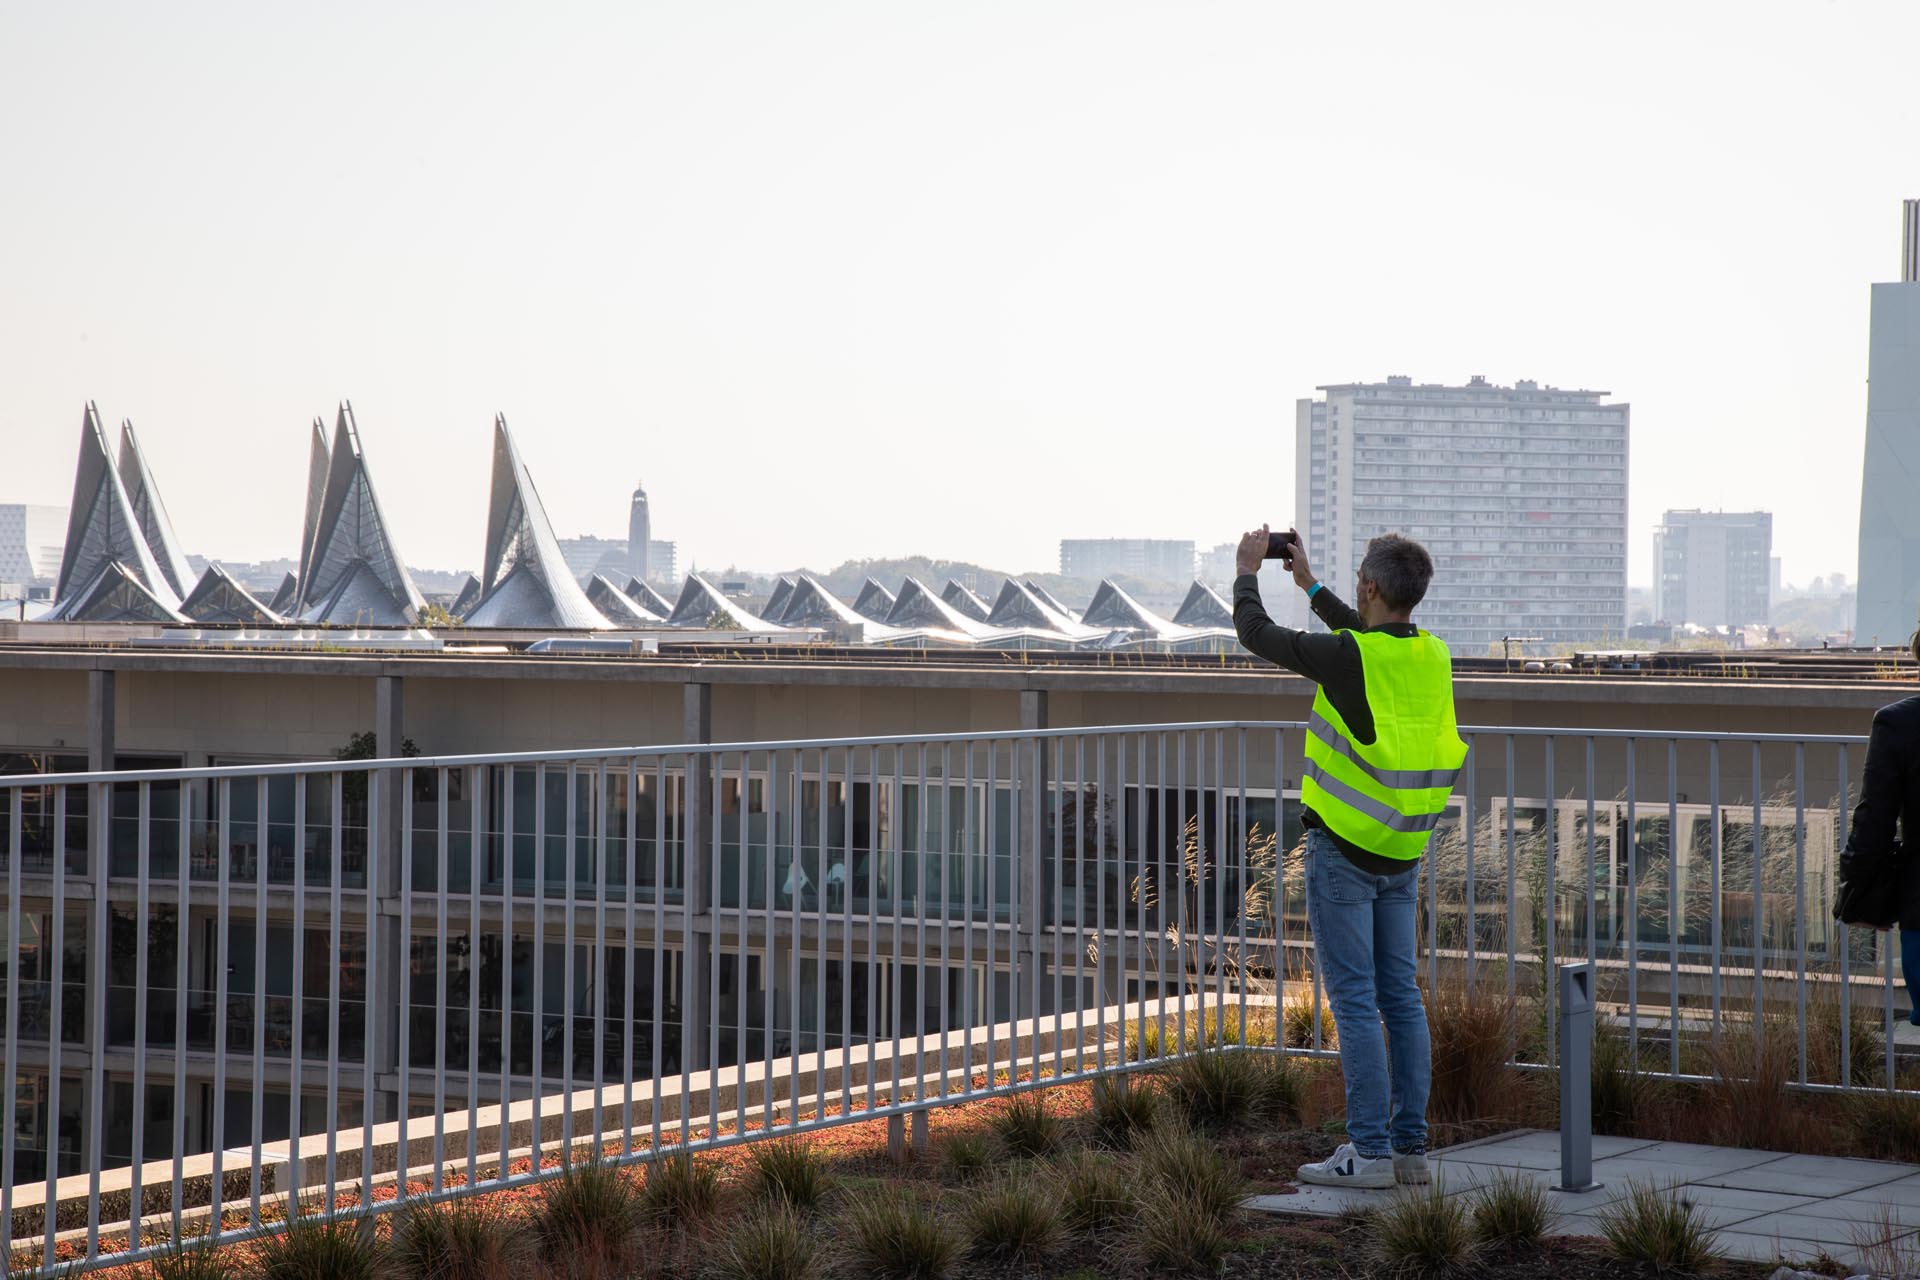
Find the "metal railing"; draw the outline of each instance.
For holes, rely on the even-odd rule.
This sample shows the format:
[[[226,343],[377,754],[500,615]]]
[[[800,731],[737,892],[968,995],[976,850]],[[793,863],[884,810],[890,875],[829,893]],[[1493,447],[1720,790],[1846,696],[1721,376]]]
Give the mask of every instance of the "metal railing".
[[[1267,1042],[1308,1057],[1333,1053],[1306,917],[1297,779],[1303,724],[1236,722],[0,777],[0,854],[5,857],[4,1048],[16,1085],[5,1094],[0,1219],[6,1249],[116,1263],[197,1233],[242,1239],[296,1211],[381,1214],[417,1200],[524,1185],[582,1157],[627,1160],[878,1118],[1048,1083],[1134,1071],[1205,1044]],[[1774,1027],[1795,1038],[1796,1082],[1814,1090],[1896,1086],[1895,977],[1886,936],[1831,925],[1828,905],[1863,739],[1477,728],[1453,805],[1422,865],[1422,977],[1505,993],[1520,1009],[1517,1062],[1556,1063],[1550,989],[1557,960],[1594,963],[1596,1007],[1644,1071],[1697,1079],[1720,1037]]]

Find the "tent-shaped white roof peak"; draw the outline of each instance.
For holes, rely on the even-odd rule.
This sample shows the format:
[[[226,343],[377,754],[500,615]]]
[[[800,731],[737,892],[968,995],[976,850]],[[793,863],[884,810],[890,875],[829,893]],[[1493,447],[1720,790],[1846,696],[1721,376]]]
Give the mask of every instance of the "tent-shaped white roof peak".
[[[317,415],[313,420],[309,451],[309,464],[300,548],[300,562],[296,574],[296,583],[303,583],[307,580],[309,567],[307,560],[314,543],[314,536],[324,502],[326,485],[331,465],[331,450],[323,420]]]
[[[1233,628],[1232,608],[1224,598],[1204,583],[1196,580],[1172,620],[1180,626]]]
[[[876,580],[870,577],[865,581],[851,607],[858,615],[869,620],[884,623],[896,603],[896,596]]]
[[[684,583],[681,594],[668,617],[668,625],[678,627],[761,632],[779,632],[786,629],[751,613],[720,591],[708,580],[697,574],[689,574]]]
[[[194,589],[195,578],[186,557],[180,549],[163,502],[129,419],[122,421],[118,471],[136,521],[160,572],[174,592],[183,598]]]
[[[989,613],[987,621],[994,626],[1053,632],[1079,640],[1095,639],[1105,634],[1102,629],[1083,625],[1068,612],[1052,602],[1030,584],[1009,578],[1004,583]]]
[[[401,626],[415,621],[426,603],[407,571],[383,514],[361,446],[351,404],[343,401],[340,405],[319,515],[314,524],[313,542],[302,559],[307,571],[299,584],[299,617],[306,622]]]
[[[253,626],[280,624],[284,621],[277,613],[258,599],[218,563],[210,565],[181,606],[180,612],[193,621],[209,623],[230,623]]]
[[[465,619],[469,626],[605,629],[612,625],[588,598],[568,569],[531,476],[520,456],[503,415],[495,417],[491,490],[480,599]]]
[[[104,620],[98,609],[118,610],[128,582],[151,599],[151,604],[134,604],[116,616],[131,617],[142,611],[176,616],[180,599],[155,560],[113,461],[96,406],[89,402],[85,408],[66,541],[48,620]]]
[[[619,588],[603,574],[593,573],[585,588],[585,593],[590,602],[616,627],[646,627],[663,625],[665,618],[665,612],[657,614]]]
[[[674,605],[652,587],[637,577],[630,577],[624,591],[627,596],[649,612],[664,618],[672,613]]]
[[[760,609],[760,616],[769,621],[779,623],[784,621],[784,612],[796,586],[796,580],[790,575],[780,575],[764,606]]]
[[[970,617],[941,598],[917,578],[907,577],[885,621],[890,626],[905,629],[936,629],[978,638],[994,635],[996,629],[979,620]]]
[[[941,593],[941,598],[965,616],[980,622],[987,622],[991,609],[985,601],[956,579],[949,578]]]
[[[1102,581],[1082,617],[1083,624],[1114,630],[1127,630],[1162,639],[1186,638],[1188,631],[1142,605],[1109,579]]]

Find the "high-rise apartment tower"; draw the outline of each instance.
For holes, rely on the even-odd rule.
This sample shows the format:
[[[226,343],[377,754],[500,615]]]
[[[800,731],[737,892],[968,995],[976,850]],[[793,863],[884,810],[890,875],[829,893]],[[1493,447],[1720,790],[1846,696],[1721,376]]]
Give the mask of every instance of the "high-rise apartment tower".
[[[1899,282],[1873,284],[1871,292],[1867,421],[1860,515],[1856,643],[1903,645],[1920,622],[1920,200],[1906,200],[1903,206],[1902,252]]]
[[[1298,401],[1296,424],[1296,506],[1293,518],[1313,556],[1316,575],[1349,601],[1369,538],[1395,530],[1421,541],[1435,557],[1436,575],[1415,619],[1462,654],[1481,654],[1507,636],[1535,637],[1547,643],[1593,643],[1622,633],[1625,625],[1629,405],[1604,402],[1605,391],[1560,390],[1524,379],[1507,388],[1474,376],[1465,387],[1415,383],[1398,375],[1381,382],[1322,386],[1323,399]]]

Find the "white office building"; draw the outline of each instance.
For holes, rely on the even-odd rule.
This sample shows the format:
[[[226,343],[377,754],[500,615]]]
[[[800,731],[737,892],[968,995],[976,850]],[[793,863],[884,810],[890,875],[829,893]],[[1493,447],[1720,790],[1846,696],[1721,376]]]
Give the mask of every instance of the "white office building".
[[[1195,543],[1191,540],[1175,540],[1128,538],[1063,539],[1060,544],[1060,573],[1065,577],[1090,580],[1124,577],[1182,583],[1191,580],[1195,572]]]
[[[1655,596],[1654,615],[1656,621],[1712,627],[1739,627],[1768,623],[1776,562],[1771,553],[1771,514],[1767,512],[1709,512],[1697,510],[1670,510],[1666,514],[1654,537]]]
[[[0,505],[0,583],[24,585],[43,579],[51,580],[58,576],[68,521],[68,509],[59,506],[10,503]]]
[[[1483,654],[1506,637],[1531,637],[1546,645],[1600,643],[1625,630],[1629,405],[1607,402],[1605,391],[1563,390],[1524,379],[1507,388],[1474,376],[1464,387],[1417,383],[1399,375],[1380,382],[1320,386],[1321,398],[1297,402],[1295,522],[1314,557],[1316,575],[1347,598],[1370,537],[1395,530],[1421,541],[1435,557],[1437,575],[1415,618],[1463,655]]]

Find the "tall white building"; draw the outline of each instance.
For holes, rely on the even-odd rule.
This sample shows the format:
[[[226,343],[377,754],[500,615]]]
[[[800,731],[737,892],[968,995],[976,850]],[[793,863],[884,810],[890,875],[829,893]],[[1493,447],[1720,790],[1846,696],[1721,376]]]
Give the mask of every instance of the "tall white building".
[[[1507,636],[1536,637],[1547,643],[1592,643],[1622,634],[1625,626],[1629,405],[1605,402],[1605,391],[1562,390],[1524,379],[1507,388],[1474,376],[1465,387],[1416,383],[1396,375],[1381,382],[1321,386],[1322,398],[1297,402],[1295,523],[1306,540],[1318,576],[1348,600],[1369,538],[1395,530],[1421,541],[1435,557],[1436,576],[1415,618],[1461,654],[1480,654]]]
[[[1855,643],[1903,646],[1920,621],[1920,459],[1920,199],[1903,204],[1903,240],[1900,281],[1872,285],[1867,420],[1859,527],[1858,588]]]
[[[1708,512],[1696,510],[1669,510],[1655,534],[1653,563],[1655,575],[1654,618],[1666,623],[1737,627],[1768,623],[1776,562],[1771,553],[1771,514],[1767,512]]]
[[[25,584],[40,579],[52,579],[58,577],[68,521],[68,509],[56,505],[0,504],[0,583]]]

